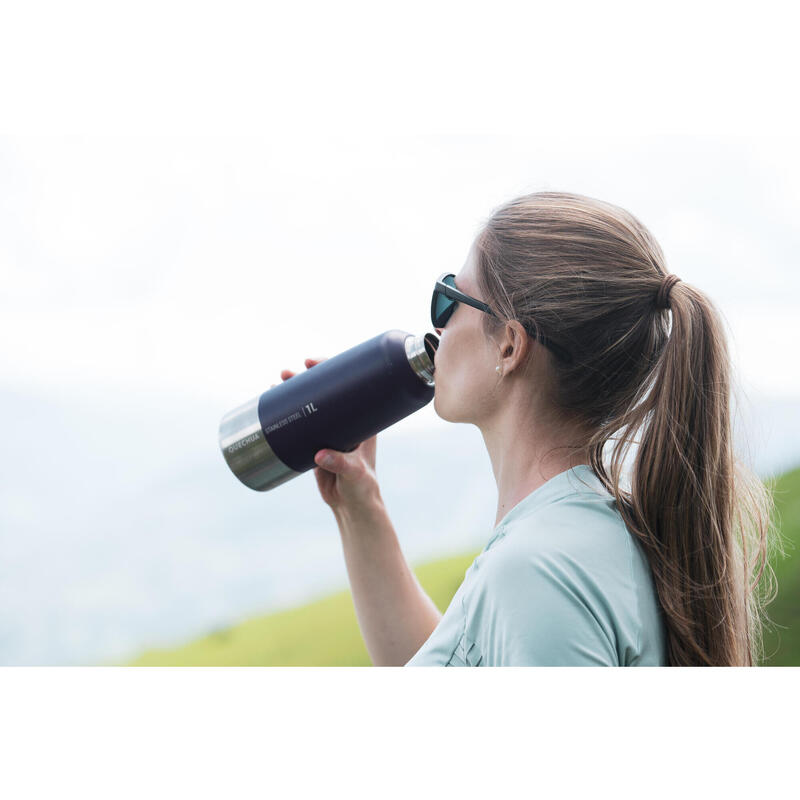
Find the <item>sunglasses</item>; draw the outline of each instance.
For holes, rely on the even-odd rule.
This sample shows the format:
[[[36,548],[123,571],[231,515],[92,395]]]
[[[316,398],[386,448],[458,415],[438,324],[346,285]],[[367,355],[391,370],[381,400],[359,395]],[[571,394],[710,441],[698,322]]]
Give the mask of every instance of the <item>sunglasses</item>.
[[[455,286],[455,274],[446,272],[441,274],[437,280],[433,291],[431,307],[431,320],[434,328],[444,328],[459,302],[469,305],[493,316],[497,316],[488,305],[459,291]],[[571,354],[542,335],[533,335],[526,327],[526,332],[537,339],[563,361],[568,363],[572,361]]]

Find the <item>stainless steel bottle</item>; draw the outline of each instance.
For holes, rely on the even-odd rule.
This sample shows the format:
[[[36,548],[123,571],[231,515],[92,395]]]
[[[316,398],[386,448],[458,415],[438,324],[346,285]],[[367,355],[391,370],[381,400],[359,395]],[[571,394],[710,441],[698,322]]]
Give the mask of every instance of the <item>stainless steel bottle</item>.
[[[316,466],[314,456],[320,449],[327,448],[345,452],[353,450],[362,442],[426,405],[434,397],[434,357],[440,339],[433,333],[418,336],[399,330],[389,330],[292,377],[225,415],[220,423],[219,442],[224,458],[232,471],[246,486],[261,491],[272,489]]]

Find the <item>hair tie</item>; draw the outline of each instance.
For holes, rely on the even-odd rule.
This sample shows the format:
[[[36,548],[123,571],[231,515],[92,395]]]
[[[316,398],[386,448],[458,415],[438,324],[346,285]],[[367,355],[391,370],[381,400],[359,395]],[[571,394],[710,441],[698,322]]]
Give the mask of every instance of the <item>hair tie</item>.
[[[669,298],[672,287],[681,280],[677,275],[671,274],[665,277],[657,293],[655,300],[655,307],[661,309],[667,309],[671,307]]]

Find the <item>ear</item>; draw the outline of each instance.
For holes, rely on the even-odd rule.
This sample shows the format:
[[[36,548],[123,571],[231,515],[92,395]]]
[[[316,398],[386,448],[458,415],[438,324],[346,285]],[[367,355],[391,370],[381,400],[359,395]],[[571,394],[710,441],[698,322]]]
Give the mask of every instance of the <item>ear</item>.
[[[499,343],[500,351],[499,356],[504,376],[514,371],[524,370],[532,353],[532,341],[520,322],[512,320],[506,323]]]

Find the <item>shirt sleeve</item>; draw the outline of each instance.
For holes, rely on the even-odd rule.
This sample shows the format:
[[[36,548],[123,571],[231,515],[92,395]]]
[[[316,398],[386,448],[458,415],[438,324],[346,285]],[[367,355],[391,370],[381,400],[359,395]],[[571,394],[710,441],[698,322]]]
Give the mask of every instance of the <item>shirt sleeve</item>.
[[[472,648],[470,663],[493,666],[619,666],[612,613],[602,592],[588,571],[566,552],[522,553],[512,548],[498,548],[499,552],[482,564],[473,589],[464,601],[466,617],[465,631],[466,645]]]

